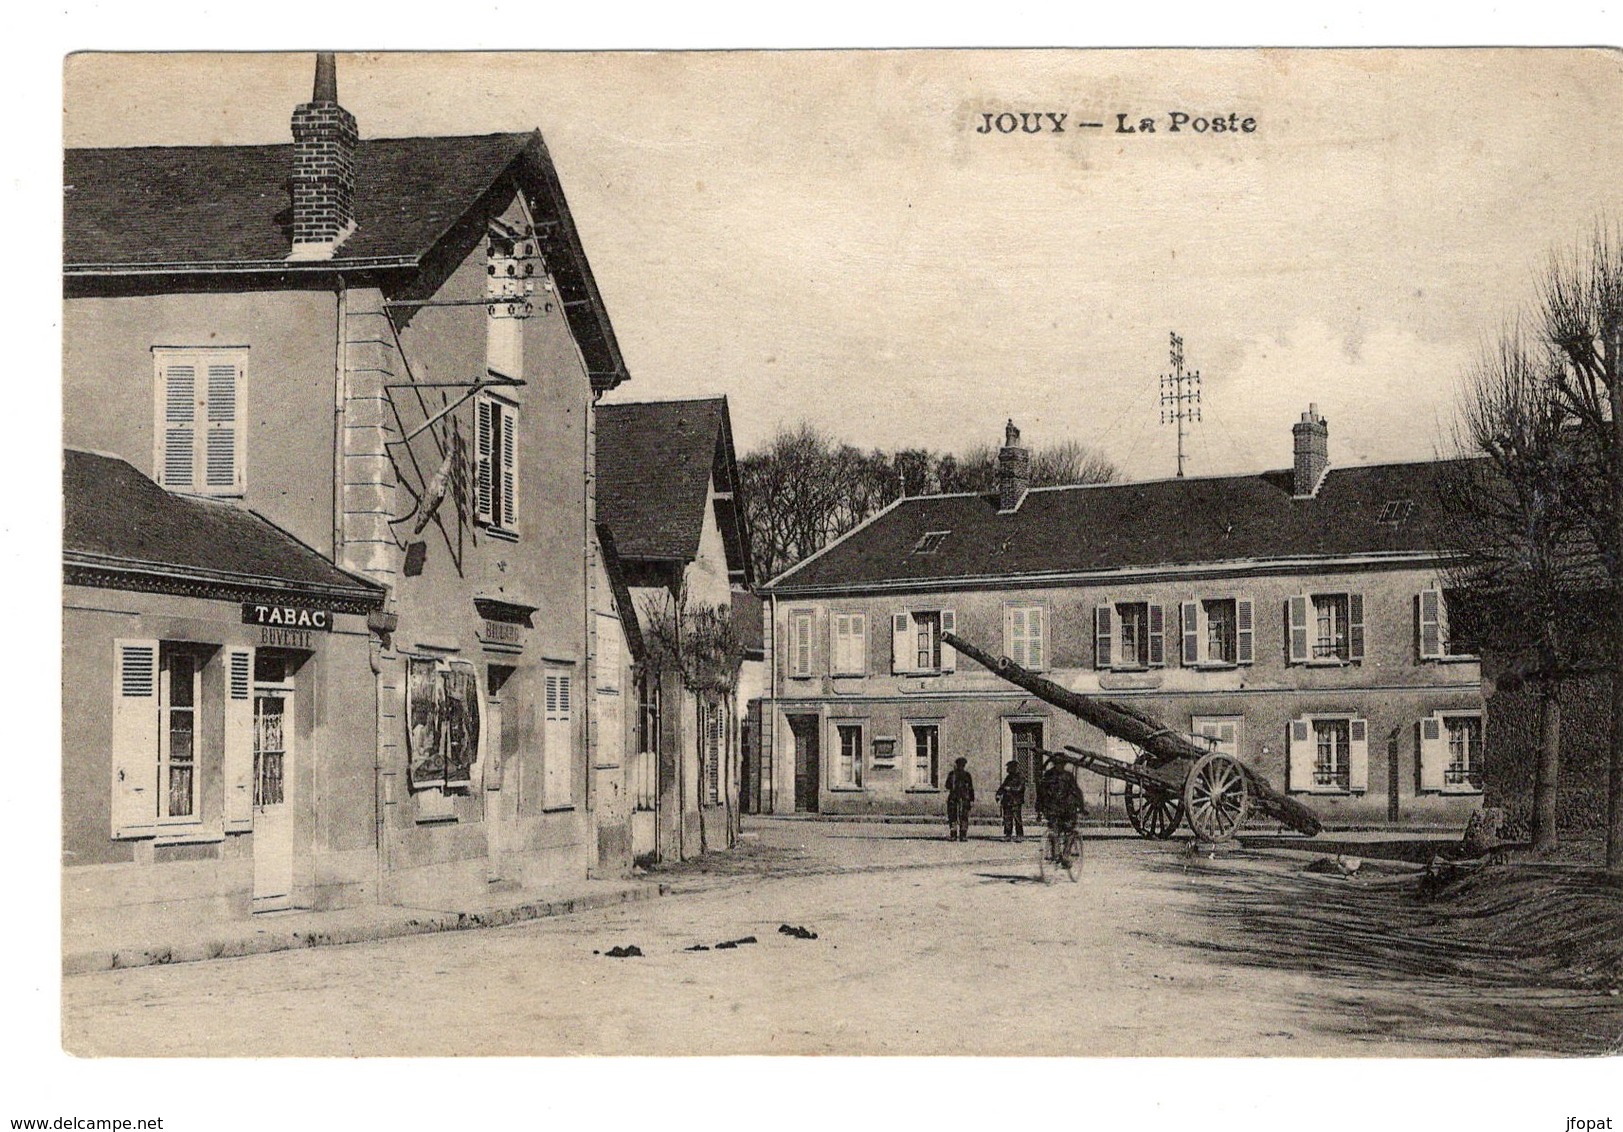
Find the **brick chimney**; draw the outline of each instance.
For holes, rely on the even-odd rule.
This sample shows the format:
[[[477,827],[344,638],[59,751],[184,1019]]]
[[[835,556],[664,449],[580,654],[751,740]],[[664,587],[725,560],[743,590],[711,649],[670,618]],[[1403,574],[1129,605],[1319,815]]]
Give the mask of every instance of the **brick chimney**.
[[[1316,495],[1329,466],[1328,447],[1328,422],[1319,416],[1315,402],[1311,404],[1293,426],[1294,450],[1294,495],[1300,499]]]
[[[338,246],[355,230],[354,203],[358,133],[356,119],[337,102],[336,64],[333,52],[324,52],[317,55],[312,101],[295,108],[291,124],[294,146],[292,178],[293,213],[291,261],[329,260]]]
[[[1030,455],[1028,450],[1020,445],[1020,432],[1010,419],[1006,425],[1005,443],[998,453],[996,477],[1000,512],[1012,512],[1017,510],[1030,486]]]

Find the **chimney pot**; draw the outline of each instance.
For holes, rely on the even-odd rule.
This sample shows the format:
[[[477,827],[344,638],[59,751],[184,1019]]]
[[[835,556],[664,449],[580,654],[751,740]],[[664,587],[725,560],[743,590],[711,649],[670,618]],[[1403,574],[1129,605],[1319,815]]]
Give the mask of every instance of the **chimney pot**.
[[[1030,452],[1020,445],[1020,432],[1011,419],[1006,425],[1005,444],[998,454],[996,479],[1000,512],[1011,512],[1017,510],[1030,486]]]

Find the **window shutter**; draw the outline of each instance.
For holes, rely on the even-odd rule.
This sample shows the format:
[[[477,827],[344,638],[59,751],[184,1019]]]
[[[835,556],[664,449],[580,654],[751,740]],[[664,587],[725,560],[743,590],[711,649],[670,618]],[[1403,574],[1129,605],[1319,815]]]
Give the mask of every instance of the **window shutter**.
[[[1316,752],[1310,722],[1303,717],[1290,722],[1287,758],[1287,789],[1296,792],[1311,790],[1313,786],[1313,764]]]
[[[544,804],[550,808],[572,805],[572,752],[571,675],[549,672],[545,677],[544,766]]]
[[[487,398],[480,397],[475,399],[475,460],[476,464],[475,487],[475,507],[477,520],[486,523],[492,522],[494,481],[493,455],[493,420],[494,404]]]
[[[839,674],[845,671],[846,654],[842,639],[842,633],[848,623],[846,615],[832,614],[829,620],[829,638],[830,674]]]
[[[500,456],[501,478],[501,524],[504,529],[515,532],[519,529],[516,510],[517,457],[516,450],[517,410],[509,406],[495,406],[501,414],[501,451]]]
[[[797,676],[809,676],[811,672],[811,639],[812,619],[810,613],[805,611],[798,611],[791,614],[789,622],[790,635],[790,674]]]
[[[893,620],[892,655],[892,672],[898,674],[908,673],[913,667],[913,659],[911,637],[911,619],[909,613],[895,613]]]
[[[940,645],[940,655],[941,671],[946,672],[955,671],[957,651],[943,641]],[[940,628],[942,632],[956,633],[955,611],[949,609],[940,611],[939,618]]]
[[[1186,601],[1181,604],[1182,652],[1182,665],[1192,667],[1199,663],[1199,618],[1200,606],[1197,601]]]
[[[1291,663],[1306,663],[1309,658],[1309,644],[1308,625],[1309,599],[1305,594],[1289,597],[1287,604],[1287,613],[1289,649],[1289,658]]]
[[[850,670],[855,674],[866,675],[866,614],[855,614],[850,616],[850,636],[848,643],[850,662]]]
[[[242,487],[241,454],[240,370],[235,362],[211,362],[208,366],[205,404],[206,426],[204,462],[204,487],[221,490],[238,490]]]
[[[1046,658],[1045,636],[1046,628],[1046,607],[1038,606],[1027,610],[1027,648],[1030,661],[1029,668],[1040,671],[1046,667]]]
[[[252,828],[253,781],[254,709],[252,682],[254,652],[253,648],[228,648],[226,652],[226,694],[224,704],[224,742],[223,765],[224,791],[224,826],[227,831],[246,831]]]
[[[1254,613],[1253,602],[1248,599],[1237,599],[1235,603],[1236,617],[1236,663],[1241,664],[1254,664]]]
[[[1442,657],[1441,632],[1441,592],[1432,588],[1417,595],[1417,622],[1418,650],[1420,659],[1436,659]]]
[[[1447,749],[1442,737],[1441,721],[1436,716],[1421,719],[1417,724],[1419,767],[1419,783],[1421,791],[1441,791],[1444,787],[1444,778],[1447,761]]]
[[[1148,606],[1148,665],[1152,667],[1164,666],[1166,662],[1165,653],[1165,607],[1159,604],[1153,603]]]
[[[1112,666],[1112,627],[1113,607],[1107,604],[1096,606],[1095,615],[1095,668],[1099,670],[1109,670]]]
[[[113,697],[111,772],[111,836],[117,838],[150,834],[155,826],[157,814],[156,784],[160,725],[158,703],[158,640],[119,639],[114,642],[115,665]]]
[[[196,387],[196,366],[191,363],[170,362],[163,365],[160,374],[160,452],[158,481],[166,487],[190,489],[197,487],[195,465],[197,392]]]
[[[1359,794],[1368,790],[1368,762],[1367,721],[1360,719],[1352,719],[1349,724],[1349,790]]]
[[[1004,653],[1017,664],[1029,667],[1026,644],[1026,610],[1021,607],[1010,607],[1005,609],[1004,625],[1005,631],[1005,644]]]
[[[1348,594],[1348,660],[1358,661],[1363,659],[1365,648],[1363,597],[1360,593]]]

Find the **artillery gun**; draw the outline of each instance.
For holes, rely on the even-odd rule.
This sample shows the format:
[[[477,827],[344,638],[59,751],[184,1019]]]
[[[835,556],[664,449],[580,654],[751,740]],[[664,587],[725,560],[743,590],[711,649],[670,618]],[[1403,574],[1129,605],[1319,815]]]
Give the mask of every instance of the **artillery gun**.
[[[1126,811],[1134,830],[1145,838],[1165,840],[1185,821],[1198,839],[1217,844],[1237,836],[1249,812],[1261,813],[1308,837],[1321,832],[1322,822],[1310,808],[1274,789],[1264,778],[1233,756],[1200,745],[1194,738],[1170,728],[1152,716],[1112,700],[1075,693],[1020,666],[1007,657],[994,657],[953,632],[942,632],[942,640],[1002,678],[1110,735],[1124,740],[1143,752],[1134,764],[1069,745],[1061,752],[1044,753],[1125,784]]]

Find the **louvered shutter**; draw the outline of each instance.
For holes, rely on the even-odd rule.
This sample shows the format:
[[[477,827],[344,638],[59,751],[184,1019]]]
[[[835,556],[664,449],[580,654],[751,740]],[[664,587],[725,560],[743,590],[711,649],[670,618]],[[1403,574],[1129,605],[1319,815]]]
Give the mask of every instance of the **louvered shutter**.
[[[866,655],[866,614],[855,614],[850,617],[850,630],[851,636],[847,646],[850,651],[851,671],[855,674],[866,675],[867,662]]]
[[[1199,662],[1199,622],[1200,604],[1194,600],[1181,603],[1182,654],[1182,665],[1193,667]]]
[[[1287,790],[1299,792],[1312,790],[1314,785],[1313,770],[1316,753],[1310,722],[1304,718],[1290,721],[1287,758]]]
[[[161,409],[158,482],[173,489],[193,490],[198,486],[196,465],[197,405],[197,367],[192,361],[178,361],[162,362],[160,370],[160,403]]]
[[[1022,607],[1010,607],[1005,610],[1005,654],[1017,664],[1029,667],[1027,655],[1027,623],[1026,610]]]
[[[519,528],[516,509],[517,455],[517,410],[510,406],[496,406],[499,410],[501,420],[500,437],[500,458],[501,526],[508,531],[517,532]]]
[[[1030,668],[1040,671],[1046,667],[1046,606],[1031,607],[1027,612],[1027,646]]]
[[[1348,660],[1359,661],[1363,659],[1365,650],[1364,612],[1362,594],[1354,593],[1348,595],[1347,605],[1348,611]]]
[[[1440,719],[1434,716],[1420,720],[1417,725],[1419,766],[1419,782],[1421,791],[1441,791],[1444,787],[1444,780],[1448,757],[1446,745],[1443,739]]]
[[[1424,659],[1436,659],[1442,657],[1441,608],[1441,592],[1432,588],[1417,594],[1417,629],[1419,658]]]
[[[1095,668],[1099,670],[1109,670],[1112,666],[1112,629],[1113,607],[1107,604],[1096,606],[1095,615]]]
[[[1354,719],[1349,722],[1349,790],[1359,794],[1368,790],[1369,759],[1368,754],[1367,720]]]
[[[1236,612],[1236,663],[1241,664],[1254,664],[1254,611],[1253,602],[1248,599],[1237,599],[1235,604]]]
[[[1153,667],[1164,666],[1166,662],[1165,651],[1165,606],[1151,602],[1148,607],[1148,666]]]
[[[943,672],[955,671],[957,652],[943,640],[940,644],[940,667]],[[939,624],[942,632],[956,633],[955,611],[949,609],[940,611],[939,618]]]
[[[1305,594],[1289,597],[1287,604],[1287,630],[1289,642],[1289,655],[1291,663],[1306,663],[1310,657],[1309,632],[1308,627],[1309,599]]]
[[[911,628],[911,618],[909,613],[896,613],[893,617],[892,652],[892,670],[896,675],[912,671],[914,664],[914,657]]]
[[[224,785],[224,823],[226,831],[241,832],[252,828],[254,756],[254,707],[252,691],[254,649],[233,647],[226,650],[223,771]]]
[[[561,673],[547,673],[544,678],[544,806],[560,807],[572,804],[572,731],[571,676]]]
[[[158,640],[120,639],[114,641],[114,672],[111,767],[111,836],[117,838],[150,834],[157,823],[157,779],[160,720],[158,693],[159,644]]]
[[[489,524],[492,520],[494,484],[493,449],[493,437],[495,405],[488,398],[475,398],[475,507],[477,520]]]
[[[242,373],[234,361],[216,361],[208,363],[205,405],[204,486],[211,491],[224,492],[240,490],[242,486],[241,463],[242,440],[240,394]]]

